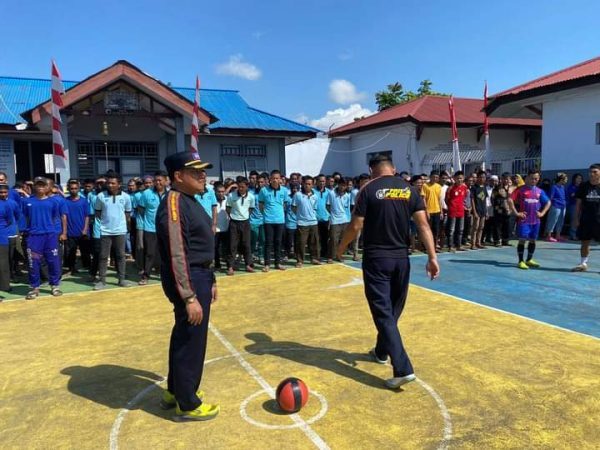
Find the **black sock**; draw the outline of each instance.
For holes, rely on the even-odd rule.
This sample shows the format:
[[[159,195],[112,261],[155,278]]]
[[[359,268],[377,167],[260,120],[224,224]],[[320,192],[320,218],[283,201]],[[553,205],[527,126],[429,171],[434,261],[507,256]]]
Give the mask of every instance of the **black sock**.
[[[535,253],[536,243],[534,242],[529,242],[528,247],[528,256],[527,261],[531,260],[533,257],[534,251]]]
[[[524,253],[525,244],[521,242],[519,242],[517,247],[517,251],[519,260],[519,262],[522,262],[523,261]]]

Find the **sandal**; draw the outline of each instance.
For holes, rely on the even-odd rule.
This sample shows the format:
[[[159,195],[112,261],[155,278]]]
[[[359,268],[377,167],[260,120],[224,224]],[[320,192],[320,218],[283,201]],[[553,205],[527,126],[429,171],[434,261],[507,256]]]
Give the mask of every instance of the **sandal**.
[[[51,295],[55,297],[61,296],[63,293],[59,288],[55,286],[56,287],[52,287],[51,291]]]
[[[36,290],[32,290],[28,292],[25,298],[27,300],[31,300],[35,299],[39,296],[39,292]]]

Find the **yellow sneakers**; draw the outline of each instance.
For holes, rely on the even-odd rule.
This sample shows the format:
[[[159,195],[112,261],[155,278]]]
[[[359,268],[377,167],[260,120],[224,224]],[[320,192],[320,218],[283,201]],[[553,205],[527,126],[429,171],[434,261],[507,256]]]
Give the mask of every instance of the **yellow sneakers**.
[[[160,401],[160,407],[165,410],[171,409],[177,405],[175,397],[171,392],[164,388],[163,392],[162,397]],[[197,393],[198,398],[201,400],[204,398],[205,393],[201,389]]]
[[[220,411],[220,407],[218,404],[214,404],[214,405],[202,403],[199,407],[191,411],[182,411],[177,404],[176,409],[174,420],[178,422],[187,421],[205,421],[213,419],[218,415]]]
[[[520,261],[517,267],[520,269],[524,270],[528,270],[529,268],[529,267],[524,261]]]
[[[526,262],[527,266],[535,268],[539,268],[540,266],[540,264],[536,261],[532,259],[531,259]]]

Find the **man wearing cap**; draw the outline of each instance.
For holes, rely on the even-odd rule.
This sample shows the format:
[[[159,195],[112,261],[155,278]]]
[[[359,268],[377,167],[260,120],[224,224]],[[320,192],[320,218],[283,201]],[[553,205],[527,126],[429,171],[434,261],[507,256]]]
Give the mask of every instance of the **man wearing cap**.
[[[362,188],[357,198],[351,222],[345,231],[337,250],[337,255],[340,260],[349,243],[356,238],[359,230],[363,229],[363,262],[362,266],[365,292],[377,331],[376,346],[369,352],[376,363],[386,364],[389,355],[393,369],[393,377],[385,381],[386,388],[395,389],[416,379],[411,362],[404,348],[397,323],[404,307],[408,293],[410,266],[408,255],[410,240],[410,231],[409,220],[413,219],[417,227],[420,239],[426,249],[428,256],[426,267],[427,272],[432,280],[438,276],[439,270],[433,237],[428,222],[425,205],[417,190],[395,175],[396,170],[390,157],[385,155],[377,155],[370,160],[369,165],[373,179]]]
[[[161,280],[164,293],[174,306],[174,325],[170,340],[167,388],[163,393],[161,404],[162,409],[175,408],[175,421],[195,420],[200,421],[214,419],[220,411],[219,405],[206,404],[203,400],[204,394],[199,388],[202,376],[206,349],[210,307],[217,297],[216,282],[211,265],[214,258],[214,244],[213,221],[193,196],[205,190],[206,179],[204,169],[213,165],[201,161],[197,153],[181,152],[168,156],[164,162],[173,186],[161,202],[156,215],[156,229],[161,260]]]

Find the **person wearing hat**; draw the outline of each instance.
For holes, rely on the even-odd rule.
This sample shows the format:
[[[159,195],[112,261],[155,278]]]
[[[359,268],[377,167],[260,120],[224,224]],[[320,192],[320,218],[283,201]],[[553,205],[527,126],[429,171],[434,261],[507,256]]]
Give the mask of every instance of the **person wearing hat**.
[[[206,179],[204,169],[213,167],[210,163],[201,161],[197,153],[179,151],[163,160],[172,183],[172,188],[158,206],[156,218],[156,229],[161,260],[161,280],[164,293],[174,307],[174,324],[170,340],[167,388],[163,393],[161,404],[162,409],[175,408],[175,421],[195,420],[200,421],[214,419],[220,411],[219,405],[203,402],[204,393],[199,389],[203,372],[211,304],[217,299],[216,281],[211,266],[214,256],[214,244],[213,221],[199,202],[193,196],[205,190]]]
[[[27,252],[29,260],[29,280],[31,289],[25,298],[31,300],[38,297],[41,280],[41,272],[42,258],[46,261],[52,296],[58,296],[63,295],[59,288],[61,273],[61,259],[59,253],[59,240],[66,240],[67,234],[67,224],[66,215],[61,214],[60,204],[48,196],[48,180],[42,177],[34,178],[35,195],[23,200],[23,213],[26,219],[28,237],[27,242]],[[61,222],[61,233],[58,238],[54,228],[57,222]]]

